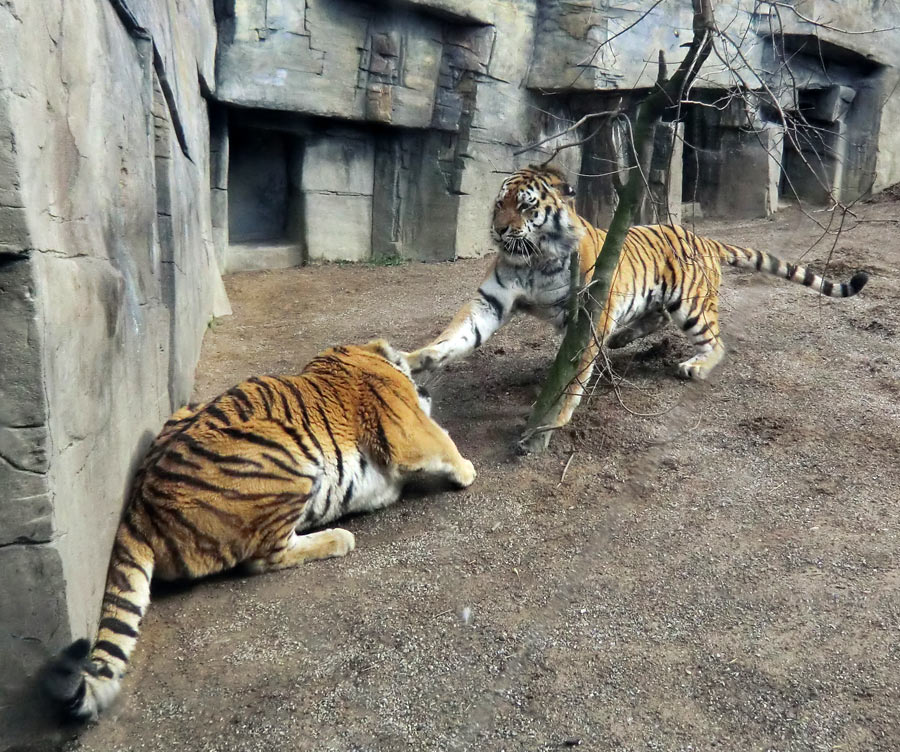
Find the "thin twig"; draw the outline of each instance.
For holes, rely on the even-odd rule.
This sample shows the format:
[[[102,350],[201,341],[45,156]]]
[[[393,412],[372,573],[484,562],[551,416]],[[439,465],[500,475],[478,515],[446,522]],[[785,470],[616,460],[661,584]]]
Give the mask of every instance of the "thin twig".
[[[558,489],[563,483],[570,465],[576,453],[575,451],[572,451],[563,469],[560,479],[559,483],[556,485]]]
[[[519,156],[522,154],[535,149],[548,142],[559,138],[579,128],[586,122],[595,118],[617,115],[621,112],[617,105],[616,109],[612,110],[588,114],[579,119],[578,121],[557,133],[546,137],[535,143],[513,152],[513,156]],[[621,104],[621,97],[618,102]]]
[[[776,8],[786,8],[803,21],[817,27],[835,31],[842,34],[853,35],[860,35],[880,33],[897,30],[899,26],[893,26],[881,28],[860,30],[850,30],[834,26],[826,22],[817,21],[804,15],[792,4],[785,2],[779,2],[772,0],[763,0],[764,4],[772,6]]]

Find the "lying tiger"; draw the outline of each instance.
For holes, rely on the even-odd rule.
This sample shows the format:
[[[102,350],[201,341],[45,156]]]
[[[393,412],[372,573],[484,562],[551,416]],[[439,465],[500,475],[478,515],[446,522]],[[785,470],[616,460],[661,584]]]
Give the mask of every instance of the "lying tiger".
[[[718,317],[718,295],[721,262],[781,276],[834,298],[856,295],[868,281],[867,273],[857,272],[848,283],[835,284],[802,267],[787,263],[766,253],[725,244],[672,225],[633,226],[627,234],[605,307],[595,323],[596,336],[582,355],[577,379],[567,392],[555,426],[566,425],[580,401],[601,345],[616,349],[659,329],[671,318],[693,341],[696,353],[678,367],[685,378],[704,379],[723,358],[725,349],[720,336]],[[549,167],[532,167],[517,171],[503,182],[493,210],[492,237],[500,252],[474,298],[462,307],[447,328],[430,344],[408,355],[413,374],[430,371],[471,353],[520,310],[550,321],[559,331],[565,327],[571,279],[570,256],[577,248],[582,285],[589,281],[606,235],[577,214],[574,207],[574,190],[557,170]]]
[[[360,347],[337,347],[321,353],[297,376],[251,378],[201,406],[183,408],[173,415],[151,446],[138,474],[114,542],[96,641],[78,640],[65,650],[45,674],[46,687],[71,717],[93,720],[116,696],[150,599],[150,579],[200,578],[242,564],[253,572],[272,571],[323,558],[343,556],[355,548],[353,533],[337,528],[302,534],[348,513],[372,510],[394,503],[409,478],[444,480],[463,488],[473,483],[476,473],[471,463],[462,457],[447,433],[430,416],[431,399],[414,385],[404,358],[381,339]]]

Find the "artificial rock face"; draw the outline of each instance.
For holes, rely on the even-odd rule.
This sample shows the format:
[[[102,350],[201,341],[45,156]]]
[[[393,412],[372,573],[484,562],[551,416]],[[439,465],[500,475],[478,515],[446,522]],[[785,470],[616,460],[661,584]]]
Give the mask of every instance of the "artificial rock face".
[[[300,5],[264,0],[223,0],[217,4],[219,39],[216,93],[221,102],[255,110],[252,117],[232,111],[233,125],[280,133],[294,168],[277,203],[287,207],[279,230],[258,247],[232,249],[228,254],[234,269],[265,259],[266,245],[293,252],[273,251],[283,264],[302,259],[361,259],[384,256],[438,259],[480,255],[490,249],[484,229],[498,175],[547,156],[547,149],[515,154],[521,147],[561,130],[585,114],[631,102],[656,79],[656,53],[661,50],[673,69],[691,37],[691,6],[673,1],[656,6],[631,30],[647,8],[634,0],[502,0],[467,3],[445,0],[411,0],[386,6],[341,0],[312,0]],[[649,176],[655,200],[666,200],[676,220],[683,201],[710,215],[764,216],[775,210],[785,182],[795,186],[801,198],[820,203],[827,188],[849,199],[900,179],[890,144],[898,138],[881,126],[880,111],[896,75],[885,69],[898,45],[899,33],[848,35],[813,26],[788,11],[779,16],[746,0],[718,3],[716,12],[733,38],[743,40],[735,74],[711,64],[691,93],[697,103],[684,107],[684,135],[675,137],[671,128],[656,135],[675,144],[676,179]],[[622,147],[600,139],[558,155],[557,163],[580,173],[579,206],[602,225],[610,218],[616,202],[609,162],[621,157]],[[787,111],[803,110],[820,135],[803,146],[793,142],[766,102],[751,103],[741,111],[716,104],[738,79],[754,88],[770,87]],[[841,23],[853,30],[893,26],[860,1],[840,10]],[[783,81],[783,67],[772,62],[790,43],[791,74]],[[308,160],[316,165],[318,188],[310,188],[302,174]],[[240,185],[234,184],[232,214],[246,213]],[[820,167],[816,176],[801,175],[810,155]],[[334,244],[335,229],[348,241]]]
[[[171,24],[167,3],[117,4],[84,0],[11,0],[0,9],[0,236],[0,509],[0,665],[0,738],[8,742],[29,731],[28,703],[19,703],[25,680],[61,643],[93,630],[112,539],[136,457],[173,406],[188,399],[205,322],[225,301],[213,248],[209,196],[209,138],[206,106],[198,79],[214,81],[215,26],[211,11],[204,1],[180,3],[183,23]]]

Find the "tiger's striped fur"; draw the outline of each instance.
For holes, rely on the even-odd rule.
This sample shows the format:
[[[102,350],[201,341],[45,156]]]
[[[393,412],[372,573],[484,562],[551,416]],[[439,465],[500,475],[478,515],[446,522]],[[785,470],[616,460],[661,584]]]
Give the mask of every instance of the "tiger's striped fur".
[[[45,673],[46,687],[72,717],[94,720],[117,694],[149,602],[151,578],[174,579],[203,577],[242,564],[256,572],[286,568],[311,560],[344,555],[355,547],[354,535],[340,528],[300,534],[349,513],[377,509],[395,501],[409,478],[436,478],[465,488],[476,478],[472,464],[461,456],[448,434],[430,416],[430,400],[424,391],[417,392],[404,357],[380,339],[363,346],[336,347],[320,354],[297,376],[252,378],[200,406],[182,408],[171,417],[151,446],[136,478],[114,542],[96,641],[79,640],[64,651]]]
[[[575,384],[568,390],[556,426],[565,426],[580,401],[601,345],[618,348],[659,328],[671,319],[693,340],[695,355],[678,366],[681,376],[703,380],[721,360],[725,351],[719,332],[718,299],[721,263],[766,272],[806,286],[830,297],[849,297],[861,291],[869,276],[859,271],[849,282],[836,284],[800,266],[788,263],[766,253],[731,245],[697,235],[678,225],[633,226],[628,232],[605,306],[595,324],[596,335],[583,354]],[[556,169],[532,167],[515,172],[503,182],[493,211],[492,236],[500,251],[473,300],[465,304],[444,331],[428,345],[408,355],[413,374],[440,368],[449,361],[469,355],[517,312],[523,311],[548,320],[559,330],[565,328],[571,282],[570,257],[577,249],[581,284],[589,283],[606,234],[575,213],[574,191]]]

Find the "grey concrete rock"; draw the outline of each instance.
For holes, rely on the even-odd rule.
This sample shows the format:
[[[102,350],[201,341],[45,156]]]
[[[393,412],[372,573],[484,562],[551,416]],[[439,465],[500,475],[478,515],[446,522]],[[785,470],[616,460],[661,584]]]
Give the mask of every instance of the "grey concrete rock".
[[[371,196],[373,191],[374,159],[374,143],[371,138],[345,132],[332,133],[321,137],[308,139],[305,146],[301,187],[303,191],[313,192],[367,195]]]
[[[13,0],[0,7],[0,215],[0,488],[0,566],[4,574],[0,590],[0,738],[13,743],[30,732],[15,699],[43,661],[73,637],[93,634],[113,536],[136,462],[172,407],[188,399],[204,326],[223,293],[213,246],[210,200],[209,126],[201,88],[213,89],[215,30],[210,3],[191,0],[174,5],[153,0],[68,0],[62,7],[48,0]]]
[[[48,468],[47,442],[48,438],[45,426],[32,426],[20,427],[0,426],[0,459],[4,460],[10,465],[24,471],[32,473],[46,473]]]
[[[778,207],[778,185],[784,140],[784,130],[773,126],[759,133],[749,133],[736,129],[723,130],[720,144],[719,183],[727,182],[730,174],[741,174],[742,190],[731,191],[713,190],[705,191],[701,202],[704,216],[723,216],[764,217],[773,215]]]
[[[253,271],[267,269],[281,269],[301,266],[305,260],[304,248],[297,244],[281,243],[255,244],[251,243],[231,244],[228,252],[226,272]]]
[[[54,501],[48,492],[48,479],[43,475],[30,474],[11,468],[4,462],[0,460],[0,480],[3,484],[4,497],[0,502],[0,514],[5,522],[0,533],[0,547],[16,544],[23,545],[31,545],[51,542],[54,535],[53,505]],[[15,583],[9,583],[6,588],[15,589]]]
[[[421,11],[432,11],[441,17],[452,16],[456,20],[470,23],[491,24],[493,19],[493,0],[403,0],[410,5]]]
[[[361,261],[370,258],[372,245],[372,197],[366,196],[316,192],[307,194],[306,199],[308,211],[316,220],[307,227],[306,241],[308,258],[315,261],[338,261],[342,260]]]
[[[53,546],[44,543],[0,546],[0,570],[4,575],[0,584],[0,597],[3,603],[3,628],[0,632],[0,653],[3,657],[3,670],[0,674],[0,696],[4,701],[0,708],[3,742],[10,744],[29,739],[38,725],[32,709],[18,698],[26,692],[27,679],[49,654],[72,637],[66,616],[65,589],[60,587],[64,574],[59,551]],[[46,706],[41,714],[47,723]]]

